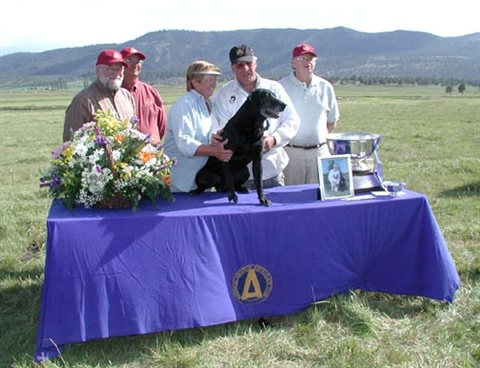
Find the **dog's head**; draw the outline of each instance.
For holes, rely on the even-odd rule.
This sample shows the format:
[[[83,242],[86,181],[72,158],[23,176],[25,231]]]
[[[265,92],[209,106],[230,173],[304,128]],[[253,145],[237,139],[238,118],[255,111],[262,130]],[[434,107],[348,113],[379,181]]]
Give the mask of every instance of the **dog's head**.
[[[283,112],[286,107],[286,104],[276,98],[275,94],[269,90],[265,89],[255,89],[250,96],[252,103],[258,105],[260,109],[261,114],[266,118],[278,118],[281,112]]]

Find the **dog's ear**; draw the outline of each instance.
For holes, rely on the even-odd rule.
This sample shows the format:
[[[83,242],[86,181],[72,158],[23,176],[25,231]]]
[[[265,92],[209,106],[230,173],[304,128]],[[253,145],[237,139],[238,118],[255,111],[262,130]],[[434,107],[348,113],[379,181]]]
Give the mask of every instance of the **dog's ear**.
[[[276,96],[274,92],[270,90],[266,89],[263,89],[259,90],[259,98],[262,98],[268,100],[276,100]]]
[[[273,99],[277,99],[276,95],[273,91],[267,90],[264,92],[269,95],[268,96],[268,97]]]
[[[249,95],[247,99],[252,103],[258,102],[260,100],[259,93],[260,95],[260,90],[258,89],[254,89]]]

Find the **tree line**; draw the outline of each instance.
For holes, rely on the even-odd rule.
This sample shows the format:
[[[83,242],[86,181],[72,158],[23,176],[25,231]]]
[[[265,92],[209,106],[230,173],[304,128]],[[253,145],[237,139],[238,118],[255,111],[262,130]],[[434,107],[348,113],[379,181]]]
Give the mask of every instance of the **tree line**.
[[[349,78],[339,77],[323,77],[333,84],[345,84],[368,85],[420,85],[425,86],[432,85],[445,86],[446,88],[445,93],[452,93],[455,86],[462,95],[466,90],[466,85],[470,85],[476,87],[480,87],[480,81],[469,81],[450,78],[402,77],[386,77],[358,76],[354,75]],[[163,84],[168,80],[178,77],[177,75],[170,73],[162,75],[162,79],[151,73],[149,73],[148,78],[144,78],[143,80],[151,84]],[[50,82],[47,89],[68,89],[68,82],[63,78],[59,78]],[[94,75],[83,75],[83,86],[86,87],[94,80]]]
[[[451,78],[440,78],[418,77],[374,77],[370,76],[366,77],[358,76],[353,76],[349,78],[333,77],[326,77],[331,83],[369,85],[419,85],[426,86],[430,85],[451,86],[455,86],[463,84],[464,86],[469,85],[477,87],[480,87],[480,81],[467,80]]]

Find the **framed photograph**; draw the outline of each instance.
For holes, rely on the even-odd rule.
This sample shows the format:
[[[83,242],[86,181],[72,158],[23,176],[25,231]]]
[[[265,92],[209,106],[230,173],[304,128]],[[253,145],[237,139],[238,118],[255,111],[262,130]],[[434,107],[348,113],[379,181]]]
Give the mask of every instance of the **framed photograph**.
[[[350,155],[347,154],[343,155],[335,155],[327,157],[319,157],[318,160],[319,190],[320,200],[332,200],[351,197],[354,197],[354,190]]]

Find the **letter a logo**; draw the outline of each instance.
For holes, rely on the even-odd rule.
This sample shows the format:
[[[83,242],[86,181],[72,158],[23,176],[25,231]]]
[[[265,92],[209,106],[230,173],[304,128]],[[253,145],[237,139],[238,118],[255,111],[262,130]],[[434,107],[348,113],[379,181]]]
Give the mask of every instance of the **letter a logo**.
[[[259,281],[257,277],[256,272],[252,269],[247,272],[247,274],[244,287],[243,286],[243,291],[241,299],[246,300],[254,298],[261,298],[262,296],[262,292]]]
[[[232,284],[234,297],[242,304],[259,304],[269,297],[273,286],[273,280],[271,275],[267,269],[259,265],[251,264],[253,265],[248,265],[238,270],[234,276]]]

